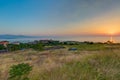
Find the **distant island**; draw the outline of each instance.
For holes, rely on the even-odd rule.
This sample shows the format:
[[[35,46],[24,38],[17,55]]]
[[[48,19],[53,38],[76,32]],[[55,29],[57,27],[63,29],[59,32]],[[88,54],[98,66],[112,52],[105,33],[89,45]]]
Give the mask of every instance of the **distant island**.
[[[40,38],[40,36],[33,36],[21,35],[8,35],[10,34],[6,35],[2,34],[4,35],[0,35],[0,39],[16,39],[29,38]]]

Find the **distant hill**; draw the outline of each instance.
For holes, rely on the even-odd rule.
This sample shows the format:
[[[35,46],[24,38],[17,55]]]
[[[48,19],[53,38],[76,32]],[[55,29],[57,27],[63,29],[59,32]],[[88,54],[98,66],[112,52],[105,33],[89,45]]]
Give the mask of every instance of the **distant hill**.
[[[20,35],[0,35],[0,39],[13,39],[26,38],[39,38],[41,36],[32,36]]]

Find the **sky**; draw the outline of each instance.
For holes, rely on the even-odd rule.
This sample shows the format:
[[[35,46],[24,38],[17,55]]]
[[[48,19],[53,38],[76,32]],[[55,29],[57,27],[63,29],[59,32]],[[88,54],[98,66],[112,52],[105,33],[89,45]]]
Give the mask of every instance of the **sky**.
[[[27,35],[46,36],[80,36],[78,35],[85,36],[89,36],[94,35],[92,36],[103,35],[119,35],[120,33],[120,0],[0,0],[0,34],[8,34],[23,35]]]

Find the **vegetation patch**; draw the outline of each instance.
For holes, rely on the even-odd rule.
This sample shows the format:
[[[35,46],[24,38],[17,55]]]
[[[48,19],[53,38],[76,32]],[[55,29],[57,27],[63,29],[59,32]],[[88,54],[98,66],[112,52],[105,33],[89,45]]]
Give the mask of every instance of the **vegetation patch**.
[[[43,72],[45,73],[40,74],[40,76],[38,80],[120,80],[120,54],[117,53],[113,54],[115,53],[111,53],[109,54],[95,54],[91,56],[85,58],[80,61],[72,61],[63,65],[62,67],[54,69],[55,70],[48,71]]]
[[[9,72],[10,75],[9,80],[29,80],[29,78],[27,77],[30,72],[32,69],[32,68],[29,64],[21,63],[22,64],[14,65],[12,66]]]

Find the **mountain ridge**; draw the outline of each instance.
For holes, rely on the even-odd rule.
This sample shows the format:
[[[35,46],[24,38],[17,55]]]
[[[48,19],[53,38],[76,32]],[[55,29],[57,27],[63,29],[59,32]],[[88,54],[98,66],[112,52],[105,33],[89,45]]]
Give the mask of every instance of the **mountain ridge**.
[[[16,35],[4,34],[0,34],[0,39],[13,39],[26,38],[40,38],[40,36],[34,36],[22,35]]]

